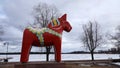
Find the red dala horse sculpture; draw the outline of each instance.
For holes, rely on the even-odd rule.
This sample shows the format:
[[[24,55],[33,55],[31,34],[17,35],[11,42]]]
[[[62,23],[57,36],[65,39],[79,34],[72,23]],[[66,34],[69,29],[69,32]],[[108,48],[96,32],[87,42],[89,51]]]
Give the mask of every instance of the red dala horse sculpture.
[[[28,62],[29,57],[29,53],[31,49],[32,46],[39,46],[37,47],[44,46],[54,46],[55,52],[55,60],[56,62],[60,62],[61,60],[61,49],[62,37],[61,37],[63,30],[67,32],[70,32],[72,28],[68,21],[67,20],[66,16],[68,15],[66,14],[65,13],[62,17],[55,20],[55,19],[53,20],[49,23],[47,28],[37,29],[30,27],[29,27],[24,30],[23,37],[22,45],[21,54],[20,62]]]

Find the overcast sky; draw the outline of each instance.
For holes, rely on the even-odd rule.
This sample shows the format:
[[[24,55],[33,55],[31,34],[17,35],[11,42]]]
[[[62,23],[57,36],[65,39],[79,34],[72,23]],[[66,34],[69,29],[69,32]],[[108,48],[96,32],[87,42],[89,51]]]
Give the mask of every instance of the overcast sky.
[[[16,38],[22,39],[22,30],[21,32],[18,28],[19,26],[23,26],[27,24],[28,23],[32,23],[33,21],[32,14],[31,16],[33,6],[38,4],[40,2],[46,3],[52,5],[50,4],[54,4],[59,10],[62,14],[67,13],[68,17],[68,21],[69,21],[73,28],[71,32],[69,33],[64,32],[63,35],[63,47],[62,45],[63,51],[74,50],[82,50],[82,46],[81,48],[79,47],[83,45],[82,44],[80,41],[80,36],[82,32],[82,24],[85,24],[89,22],[87,21],[96,21],[100,24],[101,28],[101,31],[103,34],[108,33],[114,33],[114,31],[117,25],[120,25],[120,0],[0,0],[0,24],[4,25],[5,31],[6,31],[4,37],[6,37],[10,39],[18,39]],[[100,47],[106,49],[106,47],[111,47],[110,45],[105,47]]]

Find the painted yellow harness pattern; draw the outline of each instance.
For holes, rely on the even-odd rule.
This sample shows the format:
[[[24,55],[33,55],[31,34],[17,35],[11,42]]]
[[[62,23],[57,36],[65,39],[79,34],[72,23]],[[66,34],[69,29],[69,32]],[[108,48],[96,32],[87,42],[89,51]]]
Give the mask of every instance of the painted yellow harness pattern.
[[[61,38],[61,34],[51,29],[47,28],[37,29],[32,27],[27,27],[27,29],[30,29],[28,30],[35,34],[37,35],[35,36],[37,36],[39,40],[41,45],[44,45],[44,40],[43,33],[47,32],[56,36],[57,36]]]

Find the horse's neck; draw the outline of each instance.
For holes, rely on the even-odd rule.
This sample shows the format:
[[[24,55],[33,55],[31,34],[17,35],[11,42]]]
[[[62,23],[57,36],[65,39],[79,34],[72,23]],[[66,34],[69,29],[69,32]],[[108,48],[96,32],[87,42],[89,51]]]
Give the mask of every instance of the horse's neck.
[[[47,27],[61,34],[62,34],[63,30],[62,25],[52,26],[52,23],[50,22]]]
[[[62,26],[58,26],[50,28],[51,29],[61,34],[62,34],[63,30]]]

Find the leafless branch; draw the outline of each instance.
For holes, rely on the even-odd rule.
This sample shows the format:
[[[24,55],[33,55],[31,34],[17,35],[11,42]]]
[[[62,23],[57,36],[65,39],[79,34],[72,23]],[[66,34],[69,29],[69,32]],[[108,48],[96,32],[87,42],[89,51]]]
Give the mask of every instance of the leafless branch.
[[[85,47],[87,47],[91,53],[92,55],[94,51],[101,43],[102,37],[99,33],[99,29],[98,24],[97,22],[93,23],[94,22],[89,21],[89,23],[85,25],[83,25],[83,29],[84,33],[83,31],[82,42],[84,43]]]
[[[34,23],[36,23],[40,24],[41,27],[46,27],[48,23],[49,23],[52,18],[56,18],[57,17],[58,18],[60,14],[59,10],[53,5],[49,5],[45,3],[40,3],[36,6],[34,6],[33,11],[34,21],[35,19]]]

